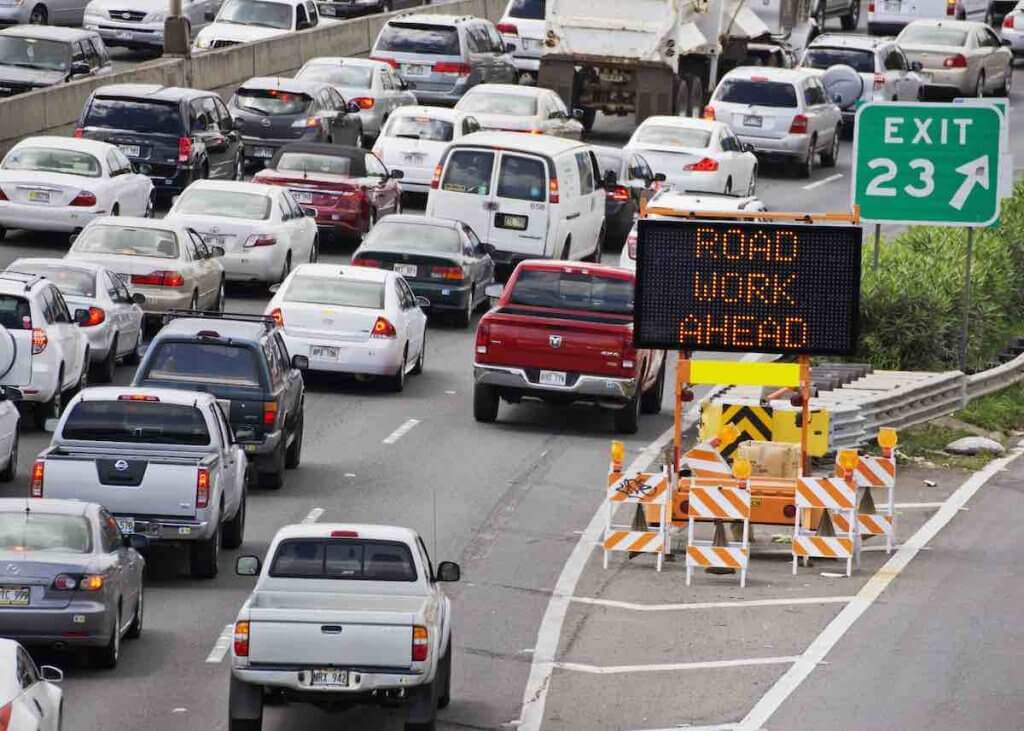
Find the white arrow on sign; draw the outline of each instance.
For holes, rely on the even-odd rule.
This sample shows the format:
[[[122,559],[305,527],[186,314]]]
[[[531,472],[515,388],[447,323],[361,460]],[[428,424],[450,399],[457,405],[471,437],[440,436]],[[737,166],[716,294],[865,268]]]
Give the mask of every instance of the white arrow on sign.
[[[948,204],[958,211],[962,209],[975,186],[979,185],[986,190],[990,188],[989,175],[988,155],[984,155],[974,160],[966,163],[955,169],[955,172],[965,176],[963,181]]]

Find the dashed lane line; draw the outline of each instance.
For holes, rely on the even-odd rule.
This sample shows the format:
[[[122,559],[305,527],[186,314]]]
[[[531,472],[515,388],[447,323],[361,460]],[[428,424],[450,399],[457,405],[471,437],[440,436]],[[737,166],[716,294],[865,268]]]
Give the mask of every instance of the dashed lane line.
[[[838,180],[844,176],[840,173],[836,173],[826,178],[808,184],[802,187],[803,190],[812,190]]]
[[[383,444],[393,444],[395,443],[421,422],[417,419],[408,419],[400,426],[384,439],[382,441]]]
[[[206,663],[219,664],[225,656],[231,644],[233,636],[233,624],[227,624],[223,629],[206,659]]]
[[[315,507],[317,508],[313,508],[301,522],[303,524],[311,524],[316,523],[325,511],[323,508]]]
[[[828,604],[845,604],[852,600],[854,596],[828,596],[826,597],[802,597],[739,601],[707,602],[664,604],[646,604],[586,597],[571,597],[572,602],[634,611],[649,612],[657,612],[760,607]]]
[[[610,666],[597,666],[586,664],[559,661],[554,663],[554,667],[558,669],[598,675],[697,670],[717,669],[763,665],[792,664],[799,660],[798,656],[782,656],[778,657],[742,658],[737,659],[675,663]]]

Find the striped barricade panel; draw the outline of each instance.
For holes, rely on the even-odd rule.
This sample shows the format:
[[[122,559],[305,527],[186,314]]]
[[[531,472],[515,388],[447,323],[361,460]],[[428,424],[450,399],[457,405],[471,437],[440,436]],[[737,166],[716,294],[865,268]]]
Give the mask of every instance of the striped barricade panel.
[[[670,495],[668,478],[662,473],[637,473],[630,475],[624,475],[620,473],[610,473],[609,486],[607,496],[608,500],[615,503],[634,503],[656,505],[666,504]],[[613,476],[618,477],[614,481],[610,478]]]
[[[852,510],[856,504],[856,488],[849,485],[842,478],[826,478],[800,477],[796,484],[795,502],[797,508],[821,508],[833,510]]]
[[[729,465],[716,448],[706,442],[698,445],[686,452],[683,457],[683,465],[689,468],[692,477],[700,479],[708,478],[719,479],[732,479],[732,472]]]
[[[700,519],[749,520],[751,511],[751,494],[745,489],[736,487],[700,486],[693,486],[690,490],[688,496],[688,517]]]
[[[716,567],[720,568],[745,569],[749,561],[749,548],[726,546],[698,545],[687,545],[687,567],[704,568]]]
[[[864,535],[890,535],[893,531],[893,517],[885,514],[856,514],[858,528],[857,533]],[[831,515],[832,522],[836,530],[843,533],[851,533],[850,526],[845,513],[836,513]]]
[[[623,531],[607,530],[602,544],[605,551],[618,551],[660,553],[665,553],[665,543],[663,533],[655,531]]]
[[[895,475],[896,471],[895,462],[892,458],[864,456],[860,460],[854,472],[854,480],[856,485],[860,487],[870,487],[891,488],[895,483]]]
[[[794,555],[802,557],[843,558],[848,558],[852,556],[854,547],[854,539],[850,538],[807,536],[794,535],[792,546]]]

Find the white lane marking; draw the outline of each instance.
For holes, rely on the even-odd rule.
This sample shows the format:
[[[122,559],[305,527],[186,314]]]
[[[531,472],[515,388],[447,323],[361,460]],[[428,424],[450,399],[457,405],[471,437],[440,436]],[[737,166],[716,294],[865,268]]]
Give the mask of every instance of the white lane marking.
[[[644,729],[635,731],[731,731],[736,728],[736,723],[725,723],[727,724],[704,725],[700,726],[680,725],[669,728],[655,729]]]
[[[547,697],[561,633],[570,600],[602,530],[605,517],[602,503],[597,509],[563,567],[547,605],[538,630],[538,637],[526,686],[524,690],[522,711],[518,720],[520,731],[540,731]],[[674,427],[670,427],[645,449],[627,468],[627,472],[638,471],[653,462],[666,444],[672,441]],[[682,426],[684,431],[690,428],[695,422],[699,413],[699,402],[695,402],[685,414]],[[757,354],[742,355],[741,361],[758,360],[761,356]]]
[[[232,641],[234,628],[233,624],[227,624],[218,637],[211,651],[206,659],[206,663],[218,664],[222,661],[228,650]]]
[[[919,510],[938,509],[942,507],[944,503],[942,502],[921,502],[919,503],[895,503],[894,508],[897,510]]]
[[[617,674],[674,671],[716,669],[762,665],[789,664],[795,663],[799,658],[795,656],[784,656],[780,657],[745,658],[725,660],[641,665],[599,666],[578,663],[564,662],[554,662],[555,667],[559,669],[594,674]]]
[[[303,524],[311,524],[316,523],[323,514],[324,514],[325,510],[319,507],[311,510],[307,515],[301,522]]]
[[[993,461],[967,479],[945,502],[940,510],[934,515],[867,581],[854,598],[824,629],[797,660],[757,703],[737,726],[738,731],[756,731],[762,728],[781,705],[803,682],[850,628],[912,560],[959,512],[959,508],[965,505],[984,484],[1024,452],[1024,448],[1017,448],[1007,456]]]
[[[421,422],[417,419],[409,419],[383,440],[383,444],[394,444],[403,436]]]
[[[585,597],[571,597],[572,602],[636,611],[655,612],[733,608],[829,604],[836,603],[845,604],[852,600],[853,596],[832,596],[830,597],[802,597],[741,601],[705,602],[666,604],[645,604]]]
[[[840,179],[844,176],[840,173],[837,173],[821,180],[810,183],[802,187],[803,190],[812,190],[830,183]]]

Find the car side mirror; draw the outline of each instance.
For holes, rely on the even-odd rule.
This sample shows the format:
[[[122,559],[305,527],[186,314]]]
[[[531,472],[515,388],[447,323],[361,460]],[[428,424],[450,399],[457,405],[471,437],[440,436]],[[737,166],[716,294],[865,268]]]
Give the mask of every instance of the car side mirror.
[[[396,180],[400,180],[404,178],[404,171],[400,169],[392,169],[389,174],[391,178]]]
[[[70,67],[70,76],[72,77],[89,75],[91,73],[91,69],[88,63],[83,61],[74,61]]]
[[[63,671],[56,667],[49,665],[41,665],[39,669],[41,679],[47,682],[54,683],[61,683],[64,678]]]
[[[144,305],[146,302],[146,297],[142,294],[137,292],[131,294],[131,302],[138,305]]]
[[[212,257],[223,257],[225,254],[225,249],[220,246],[213,246],[208,248]]]
[[[1008,39],[1003,38],[1002,40],[1001,38],[1001,45],[1004,47],[1008,47],[1012,46],[1012,41]]]
[[[582,120],[585,115],[585,111],[580,108],[574,108],[572,111],[572,118],[578,120]]]
[[[235,571],[238,576],[256,576],[260,573],[261,567],[261,562],[258,557],[249,555],[239,556],[236,560],[236,564]]]
[[[83,325],[88,322],[90,318],[90,314],[88,309],[83,308],[79,308],[74,311],[74,320],[79,326]]]
[[[618,180],[617,175],[613,170],[607,170],[605,173],[602,181],[604,186],[607,188],[617,185]]]
[[[317,209],[310,207],[303,207],[302,210],[305,217],[313,218],[315,219],[317,215]]]
[[[437,581],[442,582],[458,582],[461,577],[461,570],[459,564],[449,561],[443,561],[438,565],[437,572]]]
[[[124,546],[135,550],[141,552],[149,548],[149,539],[144,535],[132,533],[124,536]]]
[[[360,108],[358,103],[354,101],[349,101],[346,105],[347,112],[355,114],[360,112]]]
[[[488,285],[485,289],[485,293],[488,298],[495,299],[500,298],[505,286],[499,283]]]
[[[59,423],[59,419],[55,418],[45,419],[44,426],[44,431],[48,433],[55,433],[58,427]]]
[[[654,181],[657,182],[664,182],[667,180],[667,176],[663,173],[655,173],[654,177]]]
[[[291,363],[293,367],[300,370],[305,370],[309,368],[309,360],[307,356],[299,355],[293,355]]]
[[[420,308],[425,310],[431,308],[431,301],[425,297],[421,296],[416,296],[416,303]]]
[[[273,294],[278,292],[280,289],[281,283],[277,283],[273,284],[268,287],[268,291]]]
[[[208,10],[204,13],[204,17],[207,22],[213,22],[216,17],[216,10]]]
[[[910,69],[915,72],[919,72],[923,70],[923,63],[919,61],[914,61],[910,63]]]

